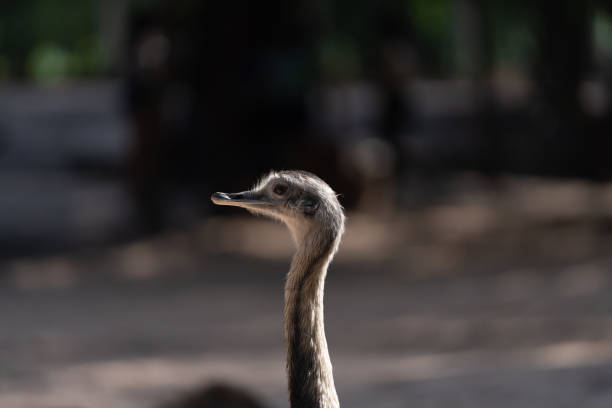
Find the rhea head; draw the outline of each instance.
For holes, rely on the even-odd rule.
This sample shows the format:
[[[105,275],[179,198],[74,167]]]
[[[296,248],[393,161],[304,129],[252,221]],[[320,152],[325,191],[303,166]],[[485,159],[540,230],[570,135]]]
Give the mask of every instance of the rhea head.
[[[325,182],[311,173],[300,171],[273,171],[264,177],[250,190],[237,193],[214,193],[211,198],[215,204],[243,207],[254,213],[272,217],[286,224],[290,230],[298,248],[293,258],[285,285],[285,336],[287,340],[287,365],[291,406],[295,408],[338,408],[338,400],[333,381],[332,369],[324,333],[323,320],[323,288],[328,265],[337,250],[344,227],[344,215],[335,193]]]
[[[214,193],[211,198],[215,204],[242,207],[253,213],[270,217],[279,220],[288,226],[297,245],[301,245],[312,239],[320,240],[322,234],[334,240],[342,235],[344,224],[344,216],[342,208],[335,193],[325,182],[315,175],[304,171],[273,171],[263,177],[251,190],[235,193]]]

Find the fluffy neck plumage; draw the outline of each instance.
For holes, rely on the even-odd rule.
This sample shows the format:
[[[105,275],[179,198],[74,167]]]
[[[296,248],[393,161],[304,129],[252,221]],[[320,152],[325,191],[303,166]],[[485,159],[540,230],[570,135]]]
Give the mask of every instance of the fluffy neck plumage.
[[[298,245],[298,249],[293,259],[287,279],[285,290],[285,335],[287,343],[287,367],[291,408],[338,408],[339,404],[334,383],[324,330],[323,302],[324,290],[324,283],[328,265],[338,246],[339,235],[329,231],[324,233],[308,234]]]

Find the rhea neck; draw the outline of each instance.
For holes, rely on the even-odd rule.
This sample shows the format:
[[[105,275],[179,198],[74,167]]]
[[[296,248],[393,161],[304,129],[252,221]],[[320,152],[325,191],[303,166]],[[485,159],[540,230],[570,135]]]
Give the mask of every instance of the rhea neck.
[[[324,283],[327,269],[340,240],[340,233],[325,229],[310,228],[309,230],[298,233],[292,231],[297,244],[297,251],[293,258],[285,287],[285,335],[287,343],[287,367],[291,408],[339,408],[339,403],[334,384],[331,364],[328,352],[324,329],[323,301],[324,293]]]

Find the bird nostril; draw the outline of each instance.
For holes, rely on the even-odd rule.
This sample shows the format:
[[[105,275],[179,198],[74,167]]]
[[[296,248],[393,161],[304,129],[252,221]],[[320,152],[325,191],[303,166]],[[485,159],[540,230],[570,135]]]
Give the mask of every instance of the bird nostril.
[[[236,193],[226,194],[227,198],[227,199],[231,199],[238,200],[247,198],[245,193],[243,192],[239,192],[241,193]]]

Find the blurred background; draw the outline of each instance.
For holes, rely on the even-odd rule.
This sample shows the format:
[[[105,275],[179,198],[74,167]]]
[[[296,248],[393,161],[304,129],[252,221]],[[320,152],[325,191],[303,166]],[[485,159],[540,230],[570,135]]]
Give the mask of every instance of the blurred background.
[[[338,192],[348,213],[348,231],[327,280],[326,329],[340,400],[345,407],[417,407],[608,407],[612,402],[612,130],[612,3],[602,0],[523,1],[477,0],[285,0],[281,1],[25,0],[0,4],[0,374],[1,407],[155,407],[217,382],[242,387],[269,408],[287,406],[282,329],[282,287],[293,248],[284,227],[231,209],[213,207],[208,198],[213,191],[243,191],[269,169],[304,169],[318,174]]]

